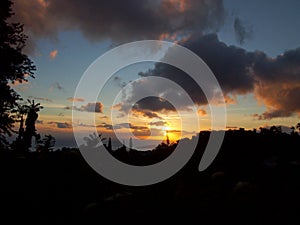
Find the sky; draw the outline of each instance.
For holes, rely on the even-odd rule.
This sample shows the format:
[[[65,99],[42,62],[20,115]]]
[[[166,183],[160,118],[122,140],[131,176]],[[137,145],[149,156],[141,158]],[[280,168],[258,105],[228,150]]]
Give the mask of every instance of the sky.
[[[300,39],[300,2],[296,0],[260,1],[217,0],[213,1],[199,0],[183,0],[103,1],[89,0],[85,1],[33,0],[14,0],[13,8],[15,15],[11,20],[23,23],[25,31],[29,37],[25,51],[37,67],[36,78],[22,84],[17,83],[12,86],[24,98],[34,99],[46,107],[40,112],[37,124],[38,133],[46,134],[50,133],[56,138],[57,146],[75,146],[72,127],[79,127],[85,133],[93,126],[106,137],[113,137],[113,141],[117,144],[114,131],[120,134],[120,142],[127,141],[131,137],[136,148],[153,146],[165,139],[167,134],[171,140],[196,135],[195,121],[190,114],[190,105],[182,101],[182,113],[191,119],[183,131],[180,117],[177,110],[169,102],[164,100],[167,96],[176,95],[179,91],[171,88],[162,90],[159,84],[146,80],[150,76],[158,76],[175,81],[186,91],[197,107],[201,130],[210,130],[211,118],[209,105],[202,92],[182,71],[168,65],[152,62],[133,64],[116,72],[105,85],[97,101],[92,102],[80,96],[74,99],[76,87],[87,68],[100,56],[113,48],[125,43],[142,40],[162,40],[174,42],[188,48],[202,58],[216,76],[225,97],[227,110],[227,129],[243,127],[249,129],[272,125],[279,125],[289,127],[296,124],[300,119]],[[151,97],[133,103],[132,96],[140,96],[148,87],[156,91],[158,97]],[[79,112],[83,115],[72,125],[72,110]],[[96,125],[88,124],[86,118],[93,114],[96,119]],[[114,107],[108,106],[115,101]],[[72,107],[74,101],[78,106]],[[111,116],[112,111],[114,116],[114,122]]]

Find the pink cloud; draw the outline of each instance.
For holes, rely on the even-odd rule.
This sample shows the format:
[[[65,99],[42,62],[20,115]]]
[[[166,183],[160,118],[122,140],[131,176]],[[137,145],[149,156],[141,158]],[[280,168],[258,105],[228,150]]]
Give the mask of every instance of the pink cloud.
[[[55,59],[58,53],[58,50],[54,50],[52,51],[51,51],[49,55],[51,59]]]

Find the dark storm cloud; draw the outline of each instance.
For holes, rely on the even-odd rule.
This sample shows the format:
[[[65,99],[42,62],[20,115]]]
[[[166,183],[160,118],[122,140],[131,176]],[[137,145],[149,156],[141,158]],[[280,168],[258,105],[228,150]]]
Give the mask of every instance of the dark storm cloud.
[[[220,84],[225,96],[229,94],[233,95],[242,94],[246,94],[252,92],[254,88],[255,80],[249,69],[252,65],[254,57],[254,53],[249,53],[243,49],[233,46],[229,46],[218,40],[216,33],[203,36],[195,35],[186,40],[182,44],[200,56],[210,68],[212,70]],[[207,100],[200,88],[193,79],[182,71],[174,67],[161,63],[157,63],[154,69],[151,69],[144,73],[140,73],[140,76],[144,77],[151,76],[160,76],[172,80],[181,86],[189,95],[194,102],[199,105],[203,105],[207,104]],[[139,108],[157,111],[165,109],[168,110],[174,110],[174,107],[169,104],[171,108],[167,107],[165,102],[161,102],[156,99],[151,99],[151,102],[145,101],[145,104],[139,104]],[[174,95],[178,94],[178,90],[169,90],[168,95]],[[169,57],[167,52],[165,57]],[[182,102],[184,105],[186,102]]]
[[[244,49],[234,46],[229,46],[218,40],[216,33],[202,36],[193,35],[188,39],[181,43],[201,57],[214,73],[222,89],[226,99],[230,100],[230,96],[243,95],[250,93],[254,93],[255,98],[266,106],[267,111],[256,117],[260,119],[271,119],[277,117],[287,117],[297,113],[300,115],[300,97],[300,80],[300,48],[288,51],[274,58],[268,57],[265,53],[257,51],[255,52],[249,52]],[[158,62],[154,68],[144,73],[140,73],[141,76],[159,76],[173,80],[181,86],[190,96],[197,105],[207,105],[207,101],[201,90],[192,79],[183,72],[175,68]],[[167,107],[157,100],[153,99],[151,103],[143,104],[139,106],[140,110],[149,109],[156,111],[162,110]],[[175,95],[179,90],[174,90],[171,94]],[[132,93],[139,94],[134,89]],[[169,57],[167,52],[165,57]],[[225,101],[228,103],[234,101]]]
[[[153,113],[153,111],[159,111],[163,110],[168,111],[175,111],[175,110],[174,106],[167,101],[161,98],[155,97],[148,97],[143,99],[138,102],[133,106],[133,110],[136,111],[145,110],[143,111],[146,117],[153,118],[158,117],[158,115]]]
[[[284,82],[293,83],[295,82],[300,83],[300,48],[295,49],[287,51],[280,55],[274,58],[269,57],[265,54],[261,52],[257,53],[255,59],[255,64],[254,69],[257,75],[261,80],[269,82],[275,81],[280,82]]]
[[[25,29],[33,36],[38,37],[55,37],[58,31],[63,30],[78,29],[87,37],[91,40],[97,40],[110,39],[114,41],[120,42],[144,39],[158,39],[162,34],[169,33],[173,34],[178,33],[186,33],[197,30],[197,32],[216,31],[223,23],[225,14],[222,0],[145,0],[141,1],[131,0],[122,1],[116,0],[88,0],[84,1],[78,0],[53,0],[49,1],[43,0],[30,0],[26,1],[16,0],[13,7],[16,14],[15,20],[25,24]]]

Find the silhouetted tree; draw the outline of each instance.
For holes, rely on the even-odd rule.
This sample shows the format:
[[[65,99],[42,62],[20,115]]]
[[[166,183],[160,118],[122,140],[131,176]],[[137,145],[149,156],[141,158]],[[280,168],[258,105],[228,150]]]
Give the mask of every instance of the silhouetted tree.
[[[298,123],[297,123],[296,127],[299,131],[300,133],[300,122]]]
[[[47,152],[52,151],[54,146],[55,146],[56,139],[50,134],[49,135],[45,135],[45,137],[41,140],[39,142],[39,147],[37,149],[38,152]]]
[[[112,149],[112,145],[111,138],[109,136],[108,142],[108,146],[107,147],[110,152]]]
[[[24,117],[28,112],[28,108],[24,105],[19,104],[16,109],[11,112],[14,112],[16,115],[16,120],[17,118],[16,122],[20,122],[18,134],[17,141],[21,141],[22,138],[24,133]]]
[[[131,150],[133,147],[132,138],[130,136],[129,143],[129,149]]]
[[[35,123],[38,117],[38,113],[37,112],[41,110],[39,109],[43,109],[43,106],[40,105],[40,103],[35,104],[35,102],[33,99],[32,101],[28,99],[28,103],[29,101],[30,105],[25,105],[25,106],[27,109],[27,117],[25,123],[26,127],[23,138],[23,141],[25,149],[28,150],[31,146],[32,135],[36,137],[37,135],[35,127]]]
[[[291,133],[291,134],[295,134],[295,127],[293,126],[292,125],[290,129],[292,130]]]
[[[166,143],[169,147],[170,144],[170,141],[168,133],[168,129],[166,132]]]
[[[281,126],[271,126],[270,128],[270,132],[273,133],[277,134],[282,133],[282,131]]]
[[[13,125],[16,119],[10,112],[18,105],[16,102],[22,98],[11,88],[10,83],[26,81],[26,77],[29,76],[34,77],[33,74],[35,67],[30,59],[26,55],[22,53],[27,37],[23,32],[23,26],[19,23],[9,23],[8,20],[13,14],[11,8],[12,2],[9,0],[0,0],[0,58],[1,58],[0,75],[0,147],[3,147],[7,145],[6,136],[10,136],[13,131]]]

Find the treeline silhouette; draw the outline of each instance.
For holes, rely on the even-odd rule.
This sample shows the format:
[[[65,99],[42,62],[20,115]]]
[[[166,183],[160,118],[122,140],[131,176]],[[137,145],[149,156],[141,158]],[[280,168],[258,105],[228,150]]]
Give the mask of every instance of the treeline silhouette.
[[[191,160],[186,164],[182,170],[166,181],[153,185],[142,187],[131,187],[117,184],[103,178],[90,168],[76,148],[64,148],[48,152],[28,152],[5,150],[0,151],[1,157],[0,169],[2,181],[0,194],[2,207],[1,220],[7,220],[11,223],[52,224],[182,224],[298,224],[300,220],[299,210],[300,194],[300,136],[295,131],[290,134],[282,133],[279,127],[263,128],[259,131],[254,130],[248,131],[243,129],[226,131],[225,138],[218,156],[209,168],[203,172],[198,172],[198,166],[211,131],[203,131],[199,133],[199,143]],[[127,160],[134,164],[150,164],[151,153],[141,153],[134,150],[125,151],[119,149],[115,153],[120,159]],[[166,148],[170,155],[174,146],[170,144],[170,149],[166,146],[158,146],[153,152],[155,160],[166,157]]]

